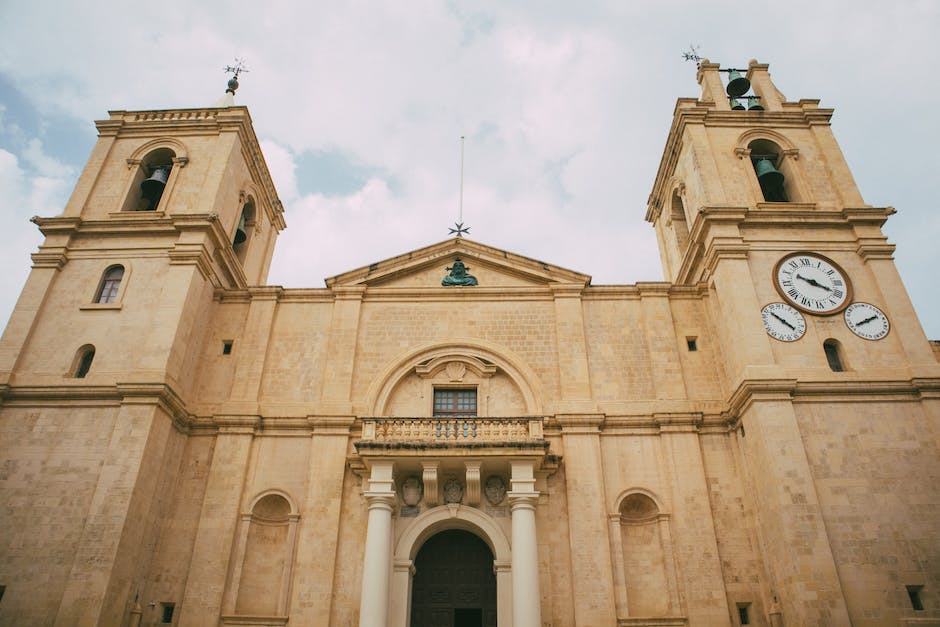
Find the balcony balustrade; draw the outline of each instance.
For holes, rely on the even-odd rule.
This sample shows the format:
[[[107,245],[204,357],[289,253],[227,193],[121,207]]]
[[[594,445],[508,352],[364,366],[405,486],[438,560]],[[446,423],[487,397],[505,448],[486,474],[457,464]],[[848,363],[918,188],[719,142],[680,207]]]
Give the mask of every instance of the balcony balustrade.
[[[532,443],[543,439],[542,425],[543,417],[406,417],[371,417],[362,419],[362,442],[386,443],[391,445],[404,443],[443,445],[506,445]]]

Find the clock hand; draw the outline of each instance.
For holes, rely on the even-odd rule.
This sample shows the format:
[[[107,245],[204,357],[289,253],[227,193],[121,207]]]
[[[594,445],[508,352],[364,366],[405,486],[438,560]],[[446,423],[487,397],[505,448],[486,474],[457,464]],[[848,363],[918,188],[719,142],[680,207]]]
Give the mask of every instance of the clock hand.
[[[786,320],[775,313],[771,312],[771,315],[779,321],[791,329],[791,330],[795,330],[795,327]]]
[[[874,315],[870,317],[855,324],[858,325],[866,324],[877,319],[877,315]]]
[[[795,277],[815,287],[818,287],[826,290],[827,291],[832,291],[830,288],[822,284],[811,278],[806,278],[801,275],[797,274]]]

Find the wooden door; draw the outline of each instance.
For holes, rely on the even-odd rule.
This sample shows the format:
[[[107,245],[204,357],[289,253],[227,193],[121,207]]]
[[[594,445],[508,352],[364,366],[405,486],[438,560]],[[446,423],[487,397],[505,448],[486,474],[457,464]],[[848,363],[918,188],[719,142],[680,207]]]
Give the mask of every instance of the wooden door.
[[[446,530],[432,537],[422,546],[414,562],[415,570],[412,586],[411,627],[496,627],[496,581],[493,569],[493,556],[487,544],[472,533],[460,530]]]

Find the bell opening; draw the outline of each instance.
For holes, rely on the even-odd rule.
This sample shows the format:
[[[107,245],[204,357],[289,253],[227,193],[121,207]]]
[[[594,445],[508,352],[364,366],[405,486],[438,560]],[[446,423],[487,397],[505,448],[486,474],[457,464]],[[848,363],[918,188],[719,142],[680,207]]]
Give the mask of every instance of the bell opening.
[[[172,171],[175,154],[170,148],[159,148],[146,155],[140,162],[121,211],[155,211],[159,206]]]

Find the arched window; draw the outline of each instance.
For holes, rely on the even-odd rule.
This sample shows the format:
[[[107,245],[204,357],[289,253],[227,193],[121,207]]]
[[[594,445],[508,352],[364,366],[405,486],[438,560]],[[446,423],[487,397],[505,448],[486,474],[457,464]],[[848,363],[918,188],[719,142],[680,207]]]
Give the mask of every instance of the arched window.
[[[73,366],[74,378],[84,378],[90,370],[95,354],[95,347],[91,344],[80,347],[77,351]]]
[[[124,267],[121,265],[116,265],[108,268],[104,273],[95,298],[94,302],[102,304],[114,303],[124,274]]]
[[[153,211],[158,208],[170,175],[176,155],[171,148],[159,148],[147,154],[140,162],[123,207],[122,211]]]
[[[686,212],[683,201],[677,189],[673,194],[671,205],[671,219],[673,223],[676,235],[678,246],[681,252],[688,245],[689,231]]]
[[[824,341],[823,346],[829,367],[834,372],[843,372],[847,369],[843,357],[840,343],[836,340],[831,338]]]
[[[758,180],[765,202],[794,202],[799,200],[795,183],[795,174],[791,160],[786,158],[785,151],[776,143],[767,139],[756,139],[748,144],[751,162]]]
[[[254,200],[250,195],[242,208],[233,238],[232,242],[233,250],[240,261],[244,263],[251,237],[256,221],[256,212]]]

